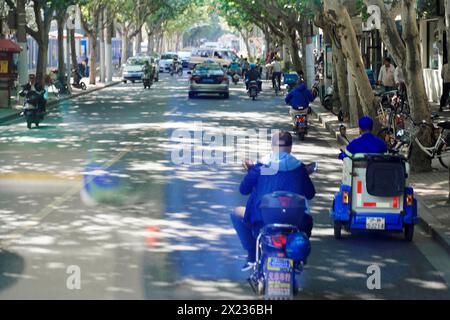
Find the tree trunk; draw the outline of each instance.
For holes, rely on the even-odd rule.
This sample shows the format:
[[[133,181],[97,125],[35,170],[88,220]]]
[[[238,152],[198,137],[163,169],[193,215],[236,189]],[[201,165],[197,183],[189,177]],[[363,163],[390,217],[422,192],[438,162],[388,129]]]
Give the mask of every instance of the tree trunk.
[[[420,51],[420,42],[419,33],[416,21],[417,13],[415,8],[416,0],[403,0],[402,11],[403,38],[405,39],[406,53],[405,73],[404,75],[408,93],[408,97],[412,118],[417,122],[425,120],[431,124],[431,112],[425,87]],[[411,157],[411,166],[413,171],[418,172],[422,172],[431,171],[431,160],[416,144]],[[428,130],[422,130],[420,140],[426,144],[431,145],[431,141],[432,133],[430,129]]]
[[[25,85],[28,81],[28,50],[26,28],[26,15],[25,6],[26,0],[17,0],[16,10],[17,14],[17,26],[18,24],[17,33],[17,40],[18,44],[22,49],[21,53],[19,54],[18,67],[19,81],[19,85]]]
[[[284,28],[286,32],[287,36],[286,39],[288,43],[288,48],[291,59],[292,65],[295,71],[298,72],[302,71],[304,74],[306,71],[303,67],[302,59],[301,59],[299,54],[300,50],[300,47],[297,38],[296,30],[294,29],[289,29],[286,25]]]
[[[48,56],[48,37],[44,38],[46,39],[41,39],[41,40],[38,44],[38,54],[36,72],[36,82],[43,85],[44,83],[45,78],[47,70],[48,60],[47,62]]]
[[[349,71],[355,81],[357,92],[364,114],[368,115],[374,119],[374,131],[376,132],[382,128],[377,118],[376,109],[377,111],[377,103],[371,85],[367,76],[358,43],[355,31],[353,27],[351,19],[346,7],[341,4],[340,1],[332,0],[325,0],[324,5],[326,18],[334,24],[334,29],[341,42],[343,53],[347,60],[349,68]]]
[[[96,82],[96,66],[98,41],[96,35],[97,34],[94,34],[89,36],[90,51],[90,84],[95,86]]]
[[[345,59],[344,55],[342,51],[339,47],[334,45],[332,48],[333,56],[333,63],[335,71],[333,82],[337,88],[337,96],[339,101],[340,107],[344,115],[344,120],[349,122],[350,118],[350,112],[348,94],[349,89],[349,85],[347,79],[347,63]],[[358,123],[351,123],[351,125],[356,126]]]
[[[128,33],[128,29],[123,29],[122,34],[122,64],[125,64],[128,58],[129,42]]]
[[[100,49],[99,51],[100,57],[99,62],[100,66],[99,71],[100,72],[99,77],[99,82],[104,83],[105,81],[106,72],[105,67],[105,34],[103,26],[104,22],[104,21],[103,11],[99,16],[99,29],[98,27],[99,33],[99,38],[100,42],[99,45]]]
[[[142,30],[140,30],[136,36],[135,39],[135,54],[137,55],[141,53],[142,34]]]
[[[152,32],[148,32],[147,35],[147,53],[149,54],[153,52],[153,50],[154,36]]]
[[[64,32],[65,16],[64,12],[58,12],[57,26],[58,34],[58,40],[57,38],[58,46],[58,75],[61,77],[65,75],[66,73],[65,63],[64,48]]]
[[[245,47],[246,45],[247,57],[249,62],[252,61],[251,53],[251,49],[249,41],[249,34],[248,30],[241,30],[239,31],[244,41]]]
[[[265,41],[266,50],[265,54],[267,55],[270,51],[271,53],[271,37],[270,33],[269,28],[266,27],[264,31],[264,35]]]
[[[450,0],[445,0],[445,14],[446,32],[447,50],[447,61],[450,61]]]
[[[76,68],[78,63],[77,58],[76,46],[75,31],[74,29],[70,29],[70,41],[71,55],[71,59],[73,68]]]
[[[111,22],[106,25],[105,32],[105,41],[106,45],[105,48],[105,52],[106,78],[106,82],[111,84],[112,80],[113,72],[112,51],[112,33],[113,23]],[[106,8],[105,14],[106,18],[108,16],[108,12]]]

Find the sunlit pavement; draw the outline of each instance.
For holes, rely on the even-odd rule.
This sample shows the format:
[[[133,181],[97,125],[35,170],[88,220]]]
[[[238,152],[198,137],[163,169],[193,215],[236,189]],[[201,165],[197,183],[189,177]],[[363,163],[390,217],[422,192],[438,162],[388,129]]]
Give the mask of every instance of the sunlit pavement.
[[[20,120],[0,126],[0,242],[0,299],[9,299],[252,299],[256,299],[246,282],[247,274],[240,272],[242,250],[229,220],[229,214],[235,206],[244,205],[246,198],[238,194],[238,186],[244,174],[239,165],[175,165],[171,159],[173,144],[170,139],[174,129],[192,130],[195,121],[201,121],[205,132],[267,128],[289,130],[289,118],[282,99],[267,91],[255,102],[248,100],[242,84],[234,86],[229,100],[211,98],[187,100],[187,78],[178,79],[163,75],[150,91],[144,91],[140,83],[115,86],[78,99],[64,102],[50,114],[40,128],[31,130]],[[312,241],[313,251],[301,281],[303,288],[298,299],[449,299],[450,262],[447,254],[419,229],[414,243],[405,243],[401,234],[353,234],[339,243],[334,238],[328,213],[333,194],[338,188],[341,164],[336,158],[338,150],[330,136],[313,121],[314,128],[304,144],[296,143],[294,153],[305,162],[318,161],[320,171],[313,176],[318,192],[312,204],[315,223]],[[83,188],[83,175],[95,165],[98,173],[110,172],[109,182],[115,186],[96,190]],[[367,287],[367,267],[377,263],[381,268],[381,290],[370,291]],[[78,266],[81,271],[81,290],[71,290],[67,288],[68,266]]]

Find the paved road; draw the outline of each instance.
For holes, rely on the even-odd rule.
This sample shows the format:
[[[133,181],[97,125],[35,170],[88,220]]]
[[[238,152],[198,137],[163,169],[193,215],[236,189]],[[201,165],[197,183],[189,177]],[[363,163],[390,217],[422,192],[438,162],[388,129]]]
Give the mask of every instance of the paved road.
[[[258,102],[251,102],[245,95],[242,84],[234,87],[229,100],[211,98],[187,100],[186,79],[164,77],[149,91],[144,91],[140,84],[119,85],[62,104],[52,112],[39,129],[27,130],[24,122],[16,121],[0,126],[0,291],[0,299],[78,299],[236,299],[255,298],[245,281],[247,275],[240,272],[242,251],[229,221],[229,214],[233,207],[245,204],[246,198],[239,195],[237,189],[243,173],[237,162],[224,164],[174,164],[174,148],[181,144],[173,136],[175,130],[190,131],[201,120],[204,132],[213,134],[234,133],[247,129],[255,129],[258,135],[265,128],[289,130],[289,122],[282,99],[266,91]],[[298,299],[449,299],[450,259],[444,251],[419,230],[414,243],[405,243],[399,234],[355,234],[340,243],[334,240],[328,213],[332,195],[338,188],[340,176],[340,162],[335,159],[338,150],[331,137],[313,121],[314,128],[306,142],[295,146],[294,153],[305,162],[317,161],[321,170],[313,177],[319,193],[312,205],[315,222],[312,241],[313,251],[302,280],[304,289]],[[379,264],[382,272],[382,290],[369,291],[366,285],[368,265]],[[77,266],[81,272],[81,290],[68,290],[67,283],[69,266]],[[250,142],[237,139],[239,153],[257,143],[253,134]],[[84,187],[83,178],[88,179],[88,187]],[[225,145],[221,151],[230,151]]]

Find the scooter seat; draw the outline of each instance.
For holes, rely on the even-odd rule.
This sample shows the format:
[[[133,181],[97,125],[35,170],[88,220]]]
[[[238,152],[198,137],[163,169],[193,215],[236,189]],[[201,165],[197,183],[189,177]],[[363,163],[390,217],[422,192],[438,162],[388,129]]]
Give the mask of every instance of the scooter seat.
[[[450,130],[450,122],[448,121],[440,123],[439,122],[438,126],[443,129],[446,130]]]

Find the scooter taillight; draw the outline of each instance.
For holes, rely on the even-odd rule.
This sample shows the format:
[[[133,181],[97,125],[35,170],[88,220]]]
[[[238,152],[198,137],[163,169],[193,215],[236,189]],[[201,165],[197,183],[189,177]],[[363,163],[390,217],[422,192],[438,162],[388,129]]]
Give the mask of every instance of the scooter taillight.
[[[305,123],[306,119],[306,117],[304,116],[298,116],[297,118],[297,122],[301,123]]]
[[[277,236],[272,236],[271,239],[273,246],[277,248],[282,248],[286,246],[287,238],[285,235],[275,235]]]

